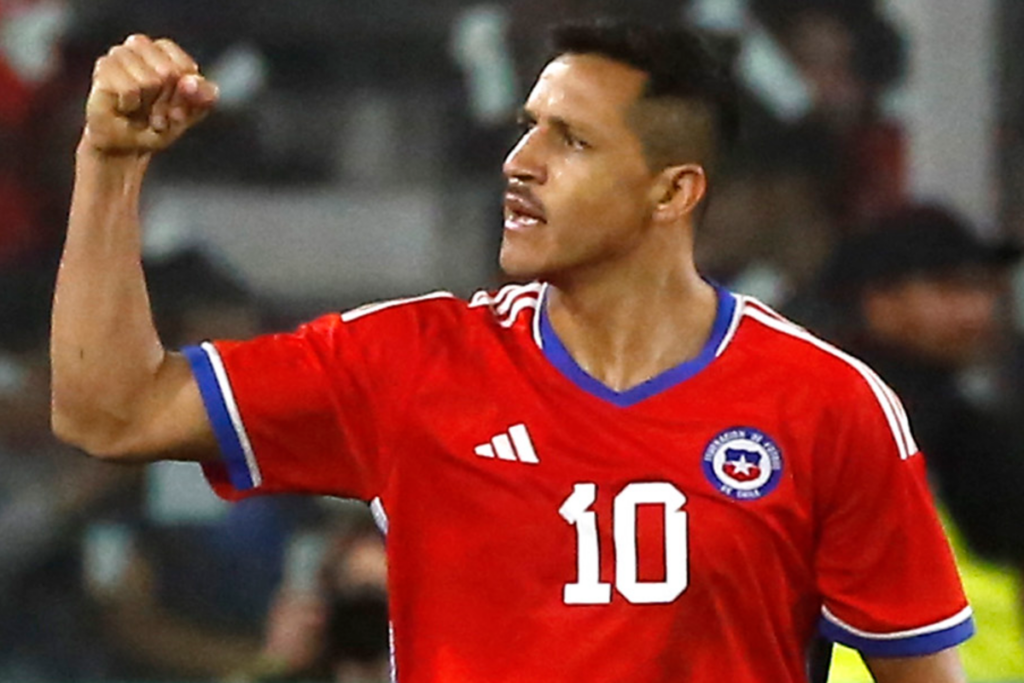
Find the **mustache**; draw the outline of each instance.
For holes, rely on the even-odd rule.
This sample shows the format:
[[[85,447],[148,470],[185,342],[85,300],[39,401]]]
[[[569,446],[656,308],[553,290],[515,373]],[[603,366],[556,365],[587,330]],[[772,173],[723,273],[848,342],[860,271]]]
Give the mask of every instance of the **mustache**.
[[[506,187],[504,198],[506,204],[511,200],[524,204],[534,209],[542,214],[545,212],[544,205],[529,186],[521,183],[509,183]]]

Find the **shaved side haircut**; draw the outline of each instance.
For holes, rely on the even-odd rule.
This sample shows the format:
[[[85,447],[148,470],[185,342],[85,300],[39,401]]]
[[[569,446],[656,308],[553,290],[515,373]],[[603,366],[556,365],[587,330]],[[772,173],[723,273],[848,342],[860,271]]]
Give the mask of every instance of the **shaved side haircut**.
[[[643,92],[628,114],[628,122],[641,140],[648,165],[654,170],[676,165],[698,163],[710,176],[721,157],[735,141],[739,131],[738,91],[729,69],[700,34],[682,27],[663,27],[621,22],[598,22],[585,24],[564,24],[556,26],[551,33],[552,59],[569,54],[594,54],[625,64],[644,72],[648,76]]]

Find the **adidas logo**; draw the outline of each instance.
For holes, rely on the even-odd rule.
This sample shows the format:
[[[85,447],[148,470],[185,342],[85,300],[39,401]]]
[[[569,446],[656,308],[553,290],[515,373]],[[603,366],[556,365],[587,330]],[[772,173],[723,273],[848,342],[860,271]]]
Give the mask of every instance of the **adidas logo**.
[[[489,443],[482,444],[475,447],[474,451],[477,456],[485,458],[497,458],[502,460],[532,464],[540,464],[525,424],[516,424],[508,429],[506,433],[499,434],[492,438]]]

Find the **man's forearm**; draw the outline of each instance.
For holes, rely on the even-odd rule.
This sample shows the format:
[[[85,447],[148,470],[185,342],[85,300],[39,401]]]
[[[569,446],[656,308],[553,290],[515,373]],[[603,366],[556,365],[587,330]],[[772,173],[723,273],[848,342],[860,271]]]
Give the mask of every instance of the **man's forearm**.
[[[51,339],[54,427],[58,434],[90,450],[104,451],[104,439],[113,436],[119,423],[128,422],[139,391],[159,369],[165,355],[153,323],[141,265],[141,239],[138,214],[140,189],[149,159],[149,154],[106,155],[93,150],[85,139],[77,151],[76,178],[65,245],[55,292]]]

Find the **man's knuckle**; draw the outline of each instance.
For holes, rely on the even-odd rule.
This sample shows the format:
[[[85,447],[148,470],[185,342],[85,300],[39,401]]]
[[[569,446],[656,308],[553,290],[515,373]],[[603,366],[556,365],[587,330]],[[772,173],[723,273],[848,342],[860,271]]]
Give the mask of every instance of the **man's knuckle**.
[[[174,70],[172,66],[163,62],[154,61],[151,65],[151,69],[155,72],[158,82],[162,83],[174,74]]]
[[[131,47],[124,45],[114,46],[108,56],[123,63],[130,63],[138,59],[138,52]]]
[[[194,65],[194,61],[188,53],[175,42],[166,38],[162,38],[156,43],[163,51],[167,56],[176,62],[185,65]]]

